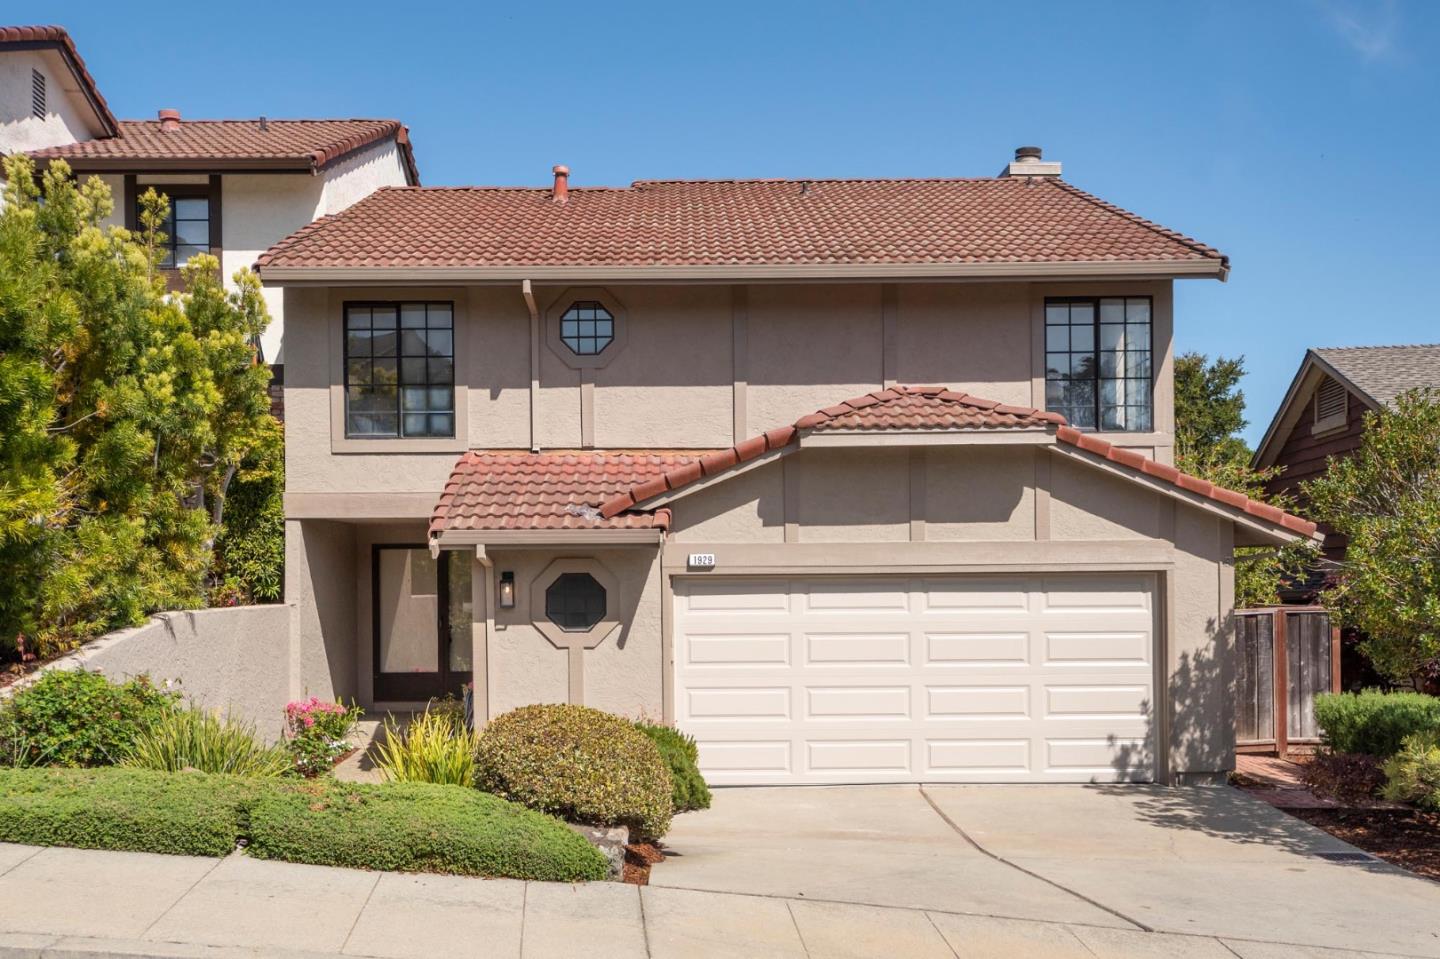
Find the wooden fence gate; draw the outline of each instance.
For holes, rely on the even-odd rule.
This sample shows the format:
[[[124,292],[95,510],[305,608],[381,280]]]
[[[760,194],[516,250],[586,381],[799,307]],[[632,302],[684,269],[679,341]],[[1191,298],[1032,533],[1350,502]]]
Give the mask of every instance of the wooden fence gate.
[[[1236,677],[1235,720],[1237,752],[1273,752],[1284,759],[1296,745],[1314,748],[1321,738],[1314,714],[1315,694],[1340,690],[1340,631],[1331,622],[1329,611],[1314,606],[1236,610]]]

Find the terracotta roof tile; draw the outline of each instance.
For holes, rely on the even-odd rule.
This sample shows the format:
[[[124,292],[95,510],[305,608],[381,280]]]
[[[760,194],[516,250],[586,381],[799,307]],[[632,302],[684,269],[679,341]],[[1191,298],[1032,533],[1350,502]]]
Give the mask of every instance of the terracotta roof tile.
[[[1042,429],[1066,423],[1061,415],[1031,408],[1010,407],[1002,412],[999,404],[940,387],[898,386],[857,397],[802,417],[791,427],[781,427],[747,439],[729,448],[702,456],[698,461],[666,470],[661,475],[621,491],[601,505],[601,515],[618,518],[634,506],[669,491],[675,490],[705,477],[713,476],[795,442],[801,431],[816,431]]]
[[[37,159],[63,159],[80,168],[120,161],[195,161],[199,163],[289,162],[301,170],[318,171],[351,152],[393,137],[400,145],[412,182],[419,183],[406,127],[397,120],[355,119],[266,119],[263,130],[259,118],[253,119],[196,120],[182,119],[177,130],[163,130],[159,120],[120,120],[118,136],[33,151],[30,155]]]
[[[1157,463],[1132,450],[1124,449],[1068,426],[1061,426],[1056,433],[1057,440],[1164,481],[1186,491],[1195,493],[1306,537],[1313,536],[1317,528],[1316,524],[1280,510],[1275,507],[1165,465]]]
[[[1195,493],[1306,537],[1314,535],[1315,524],[1232,490],[1228,490],[1066,425],[1062,416],[1044,410],[995,403],[941,387],[897,386],[850,400],[800,418],[794,427],[772,430],[727,449],[700,457],[696,471],[694,461],[672,466],[618,491],[600,504],[600,515],[610,520],[622,520],[647,500],[725,471],[794,442],[802,430],[820,433],[837,430],[1028,430],[1055,428],[1056,440],[1187,491]]]
[[[52,45],[60,50],[82,88],[82,92],[90,102],[109,136],[118,134],[118,123],[68,33],[63,27],[50,25],[34,26],[0,26],[0,46],[8,44],[39,44]]]
[[[459,458],[432,514],[431,536],[447,530],[573,529],[662,529],[669,525],[668,510],[603,517],[598,508],[602,502],[634,484],[652,480],[668,470],[694,463],[703,451],[556,451],[538,453],[515,451],[469,451]]]
[[[284,239],[259,258],[263,268],[437,268],[706,266],[828,266],[1179,262],[1210,263],[1219,274],[1227,263],[1219,251],[1092,197],[1057,178],[973,178],[969,179],[640,181],[627,188],[571,188],[566,203],[553,202],[549,188],[384,188],[339,214],[316,222]]]

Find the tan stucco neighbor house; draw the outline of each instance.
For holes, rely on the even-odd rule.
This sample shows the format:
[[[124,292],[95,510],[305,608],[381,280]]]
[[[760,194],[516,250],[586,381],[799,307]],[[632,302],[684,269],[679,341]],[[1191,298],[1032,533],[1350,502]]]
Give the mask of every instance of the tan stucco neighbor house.
[[[318,217],[338,212],[382,186],[419,184],[419,176],[406,127],[394,119],[189,119],[172,109],[160,109],[153,120],[116,120],[66,29],[58,26],[0,26],[0,154],[26,152],[42,166],[63,159],[78,176],[98,175],[110,187],[115,206],[107,224],[138,228],[139,197],[152,187],[170,201],[161,266],[174,286],[179,286],[179,268],[195,253],[208,252],[218,257],[224,282],[273,244]],[[272,323],[261,337],[261,354],[283,382],[283,299],[277,289],[266,293]]]
[[[1046,781],[1212,781],[1231,768],[1232,549],[1313,536],[1313,525],[1173,469],[1173,280],[1225,278],[1229,262],[1216,250],[1108,204],[1060,179],[1060,167],[1026,147],[999,176],[967,179],[644,181],[621,188],[570,188],[564,166],[546,188],[385,188],[292,234],[259,258],[262,280],[284,292],[287,375],[287,597],[295,606],[292,673],[313,694],[355,696],[367,707],[414,703],[473,682],[478,720],[533,702],[572,702],[675,722],[699,740],[704,774],[713,784]]]

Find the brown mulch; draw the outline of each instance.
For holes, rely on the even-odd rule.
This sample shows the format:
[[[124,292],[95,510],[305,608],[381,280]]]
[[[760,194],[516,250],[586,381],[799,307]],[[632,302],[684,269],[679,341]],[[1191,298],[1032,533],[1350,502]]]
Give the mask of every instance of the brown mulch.
[[[623,871],[623,882],[637,885],[648,885],[651,867],[665,860],[665,856],[660,845],[655,843],[633,843],[625,846],[625,859]]]
[[[1440,814],[1413,809],[1353,809],[1287,809],[1288,813],[1390,863],[1431,880],[1440,881]]]

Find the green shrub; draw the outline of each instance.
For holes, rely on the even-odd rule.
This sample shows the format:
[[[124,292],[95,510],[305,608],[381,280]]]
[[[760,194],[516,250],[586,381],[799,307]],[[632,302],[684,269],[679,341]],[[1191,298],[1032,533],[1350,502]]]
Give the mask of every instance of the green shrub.
[[[195,773],[169,774],[137,769],[0,769],[0,842],[221,857],[234,850],[243,814],[260,782]]]
[[[1375,689],[1358,693],[1321,694],[1316,697],[1315,716],[1328,745],[1337,753],[1361,753],[1386,758],[1398,752],[1404,739],[1412,734],[1429,731],[1440,732],[1440,698],[1413,692],[1382,692]]]
[[[241,463],[225,495],[222,525],[214,541],[211,578],[218,584],[211,589],[210,605],[231,605],[280,602],[283,597],[284,563],[284,452],[283,427],[267,414],[262,414],[267,428],[258,431],[260,442]]]
[[[290,753],[281,747],[267,745],[257,738],[253,724],[223,719],[205,710],[193,706],[166,715],[140,733],[123,766],[167,772],[191,771],[259,778],[274,778],[291,772],[293,763]]]
[[[431,872],[555,881],[599,880],[607,876],[608,862],[589,842],[556,820],[470,788],[417,783],[372,785],[313,781],[265,791],[250,810],[248,853],[261,858],[356,868]]]
[[[1407,736],[1401,747],[1385,764],[1384,771],[1388,781],[1383,790],[1385,799],[1415,803],[1424,809],[1440,812],[1440,733],[1428,732]]]
[[[519,708],[490,721],[481,737],[477,754],[477,786],[535,809],[570,820],[604,826],[625,825],[639,838],[656,838],[664,834],[670,823],[672,790],[669,772],[655,744],[626,719],[579,705],[534,705]]]
[[[117,685],[98,672],[58,669],[43,673],[35,683],[18,692],[0,712],[0,756],[13,765],[101,766],[115,764],[128,755],[138,735],[175,709],[179,695],[158,689],[144,676]]]
[[[475,781],[475,759],[479,737],[449,710],[432,712],[428,709],[402,730],[392,717],[385,721],[383,740],[376,750],[375,763],[388,782],[417,782],[446,785],[473,786]]]
[[[694,739],[671,726],[637,722],[636,727],[654,742],[668,766],[672,781],[672,808],[677,813],[710,808],[712,795],[698,768],[698,749]]]

